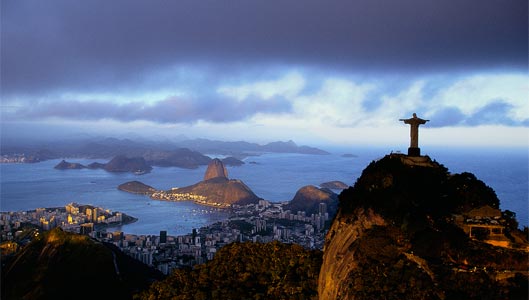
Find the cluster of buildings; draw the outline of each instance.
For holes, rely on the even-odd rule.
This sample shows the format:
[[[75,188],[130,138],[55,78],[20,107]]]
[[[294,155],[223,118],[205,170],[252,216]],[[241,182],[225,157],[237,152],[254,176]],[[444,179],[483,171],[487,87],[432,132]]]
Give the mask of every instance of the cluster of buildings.
[[[257,204],[232,207],[232,215],[229,219],[195,230],[187,235],[177,236],[168,236],[166,231],[160,231],[159,235],[139,235],[127,234],[121,231],[106,231],[107,225],[123,224],[132,218],[118,212],[112,212],[88,205],[82,205],[71,203],[62,208],[41,208],[33,211],[0,213],[0,225],[2,241],[9,241],[15,238],[19,229],[25,223],[29,223],[39,226],[46,231],[58,226],[66,231],[89,235],[99,241],[113,244],[126,254],[146,264],[156,268],[165,274],[169,274],[173,269],[200,264],[212,259],[218,250],[229,243],[250,241],[255,242],[268,242],[276,240],[286,243],[295,243],[311,249],[322,249],[326,231],[330,222],[326,203],[320,204],[318,213],[307,216],[305,212],[300,211],[295,213],[283,209],[284,203],[272,203],[262,200]]]
[[[1,155],[0,158],[0,163],[25,163],[30,161],[30,159],[24,154],[12,154],[8,155]]]
[[[120,231],[111,232],[97,231],[90,233],[92,237],[104,242],[112,243],[128,255],[156,268],[165,274],[169,274],[173,269],[200,264],[212,259],[221,247],[234,242],[270,242],[275,240],[287,243],[296,243],[311,249],[322,249],[326,231],[330,222],[326,203],[321,203],[317,214],[306,216],[306,212],[296,212],[296,214],[282,210],[284,203],[272,203],[263,200],[256,204],[233,207],[233,214],[229,219],[195,230],[187,235],[175,236],[168,236],[166,231],[160,231],[159,235],[138,235],[126,234]]]
[[[89,205],[82,205],[75,203],[70,203],[64,207],[48,208],[39,208],[30,211],[8,212],[0,212],[0,233],[1,241],[9,241],[14,239],[16,235],[22,233],[21,229],[24,224],[31,224],[39,227],[45,230],[50,230],[54,228],[59,227],[66,231],[82,234],[88,234],[96,230],[101,230],[109,226],[113,226],[127,223],[135,221],[136,219],[120,212],[114,212]]]
[[[470,238],[483,237],[485,242],[496,246],[505,247],[510,247],[510,240],[505,235],[505,231],[504,220],[500,209],[494,208],[486,205],[481,207],[475,208],[463,215],[454,215],[455,224],[459,226]]]

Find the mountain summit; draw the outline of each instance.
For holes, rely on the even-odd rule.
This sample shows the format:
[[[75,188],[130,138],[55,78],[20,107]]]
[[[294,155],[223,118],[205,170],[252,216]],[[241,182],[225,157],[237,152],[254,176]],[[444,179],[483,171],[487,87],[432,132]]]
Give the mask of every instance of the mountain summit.
[[[204,180],[207,180],[218,177],[228,178],[228,173],[222,161],[217,158],[214,158],[208,165],[204,178]]]
[[[400,154],[391,154],[368,165],[354,186],[343,191],[339,197],[339,210],[326,237],[323,262],[319,277],[319,299],[527,299],[528,242],[526,237],[520,230],[512,212],[500,210],[499,200],[493,190],[470,173],[450,174],[445,167],[426,156],[412,157]]]

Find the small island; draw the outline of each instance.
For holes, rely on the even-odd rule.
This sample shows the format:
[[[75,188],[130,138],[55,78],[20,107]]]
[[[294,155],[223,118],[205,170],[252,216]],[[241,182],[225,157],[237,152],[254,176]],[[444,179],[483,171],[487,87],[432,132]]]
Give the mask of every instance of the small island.
[[[81,169],[83,169],[87,168],[87,167],[79,163],[73,163],[63,160],[53,168],[60,170]]]
[[[150,186],[138,181],[131,181],[122,184],[118,186],[119,190],[131,193],[138,194],[147,195],[151,195],[157,191],[156,189]]]

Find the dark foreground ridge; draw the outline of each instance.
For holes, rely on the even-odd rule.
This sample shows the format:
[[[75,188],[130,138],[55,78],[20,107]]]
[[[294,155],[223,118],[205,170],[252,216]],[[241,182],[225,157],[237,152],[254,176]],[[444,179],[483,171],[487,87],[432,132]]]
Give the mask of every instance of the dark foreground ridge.
[[[145,289],[155,280],[160,280],[164,277],[160,272],[145,265],[121,252],[114,245],[95,241],[86,236],[65,232],[57,228],[43,234],[24,247],[2,270],[2,293],[1,298],[6,300],[31,299],[132,299],[133,294]],[[90,286],[90,289],[83,289],[82,286]]]
[[[373,163],[366,168],[354,186],[341,193],[339,211],[326,237],[323,262],[319,279],[319,299],[520,299],[527,299],[527,272],[528,268],[527,239],[519,230],[512,212],[499,210],[499,200],[494,191],[470,173],[450,174],[445,167],[425,157],[411,157],[403,155],[389,155]]]

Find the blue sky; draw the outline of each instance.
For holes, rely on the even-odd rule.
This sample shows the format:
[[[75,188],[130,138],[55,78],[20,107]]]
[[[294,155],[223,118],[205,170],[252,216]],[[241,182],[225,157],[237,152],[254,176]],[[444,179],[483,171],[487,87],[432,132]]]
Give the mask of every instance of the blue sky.
[[[141,1],[23,1],[1,0],[1,66],[2,134],[23,137],[85,133],[96,135],[117,136],[132,133],[138,136],[174,137],[181,136],[264,142],[292,139],[299,143],[317,145],[407,145],[409,128],[397,120],[415,113],[431,121],[421,127],[420,143],[435,145],[496,146],[529,146],[529,101],[527,0],[460,1],[405,0],[401,1]]]

